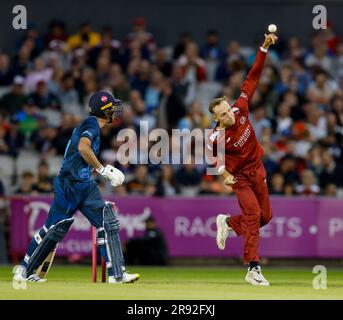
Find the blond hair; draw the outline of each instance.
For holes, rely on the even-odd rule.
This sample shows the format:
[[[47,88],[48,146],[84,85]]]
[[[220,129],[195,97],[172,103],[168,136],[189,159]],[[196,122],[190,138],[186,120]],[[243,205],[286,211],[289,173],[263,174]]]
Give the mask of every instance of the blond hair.
[[[226,96],[221,96],[223,97],[216,98],[211,101],[209,107],[209,111],[212,115],[214,112],[214,108],[222,102],[224,101],[227,102],[227,100],[228,100]]]

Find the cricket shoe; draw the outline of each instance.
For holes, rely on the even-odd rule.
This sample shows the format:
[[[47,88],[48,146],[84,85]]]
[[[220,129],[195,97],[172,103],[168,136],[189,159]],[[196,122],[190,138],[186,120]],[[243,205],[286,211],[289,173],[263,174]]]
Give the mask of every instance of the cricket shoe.
[[[47,279],[41,278],[37,276],[39,275],[35,274],[30,275],[27,279],[27,281],[31,282],[35,282],[42,283],[47,281]]]
[[[20,265],[19,265],[15,267],[13,273],[13,280],[17,282],[25,282],[27,281],[26,274],[26,268],[24,266]]]
[[[127,272],[125,272],[123,273],[123,277],[121,280],[117,279],[113,276],[109,276],[108,279],[108,283],[111,284],[116,284],[129,283],[133,283],[137,281],[140,277],[140,275],[136,273],[135,274],[131,274]]]
[[[255,286],[269,286],[269,282],[266,280],[262,274],[260,266],[257,266],[251,269],[249,268],[245,278],[246,281],[251,284]]]
[[[225,243],[229,235],[230,230],[232,230],[233,229],[228,226],[227,219],[231,216],[229,215],[219,214],[216,219],[217,233],[216,239],[217,245],[220,250],[224,250],[225,248]]]

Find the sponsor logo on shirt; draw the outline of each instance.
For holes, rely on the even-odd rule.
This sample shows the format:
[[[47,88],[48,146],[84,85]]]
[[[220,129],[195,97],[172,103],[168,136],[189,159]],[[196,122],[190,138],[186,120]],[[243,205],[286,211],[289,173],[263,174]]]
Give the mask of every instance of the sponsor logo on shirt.
[[[243,146],[250,136],[251,132],[250,128],[250,124],[249,127],[248,125],[244,132],[241,136],[238,141],[234,143],[234,147],[239,147],[237,146],[241,147]]]
[[[244,116],[243,115],[240,119],[240,123],[243,124],[246,122],[246,117]]]
[[[87,130],[82,133],[84,134],[88,134],[86,135],[92,136],[92,133]]]

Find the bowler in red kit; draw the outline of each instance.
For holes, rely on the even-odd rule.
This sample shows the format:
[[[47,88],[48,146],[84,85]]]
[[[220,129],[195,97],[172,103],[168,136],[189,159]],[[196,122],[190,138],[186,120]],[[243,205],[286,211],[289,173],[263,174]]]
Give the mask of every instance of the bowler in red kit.
[[[242,211],[240,215],[233,216],[222,214],[217,215],[217,244],[220,250],[224,250],[226,241],[231,230],[244,238],[244,263],[250,265],[245,280],[253,285],[262,286],[269,286],[269,283],[262,274],[259,262],[259,229],[271,220],[272,215],[266,178],[266,172],[261,160],[264,151],[256,138],[254,130],[248,117],[249,113],[249,104],[252,98],[262,71],[269,46],[277,41],[277,37],[273,34],[265,35],[264,42],[258,51],[254,63],[241,88],[240,96],[234,104],[230,105],[226,97],[214,99],[210,104],[209,109],[216,123],[214,130],[210,137],[212,147],[208,144],[210,150],[220,143],[225,143],[225,155],[222,155],[224,165],[218,170],[224,175],[226,184],[231,186],[238,199],[239,204]]]

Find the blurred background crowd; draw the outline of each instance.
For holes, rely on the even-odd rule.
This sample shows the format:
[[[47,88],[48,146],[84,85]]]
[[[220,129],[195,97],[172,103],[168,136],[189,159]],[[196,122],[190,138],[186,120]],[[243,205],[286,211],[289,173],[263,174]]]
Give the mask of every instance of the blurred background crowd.
[[[125,185],[112,190],[99,178],[98,183],[106,195],[151,195],[160,196],[213,194],[222,195],[233,193],[231,188],[223,185],[221,177],[206,175],[204,165],[129,165],[118,164],[117,151],[121,144],[117,139],[118,132],[125,128],[132,128],[140,138],[155,128],[162,128],[171,133],[172,129],[206,129],[212,125],[207,105],[212,98],[227,95],[233,103],[239,95],[241,85],[254,60],[256,51],[264,37],[249,46],[242,46],[238,39],[223,39],[215,29],[208,31],[202,43],[194,43],[191,32],[183,32],[176,43],[160,47],[144,18],[135,18],[131,31],[128,35],[117,34],[111,26],[105,26],[100,30],[93,30],[91,23],[83,22],[75,32],[69,35],[64,21],[52,21],[46,33],[41,35],[35,28],[29,28],[24,36],[18,40],[13,52],[0,52],[0,195],[51,193],[53,177],[58,172],[65,148],[73,129],[88,113],[88,99],[91,93],[100,89],[110,90],[115,97],[124,101],[124,113],[122,119],[118,120],[114,129],[103,128],[100,160],[118,166],[127,176]],[[263,161],[267,170],[270,194],[289,196],[293,195],[343,197],[343,42],[330,22],[327,29],[314,32],[308,43],[301,43],[297,37],[283,38],[269,52],[264,70],[252,102],[250,115],[257,137],[264,149]],[[148,122],[148,132],[140,132],[139,123],[143,120]]]

